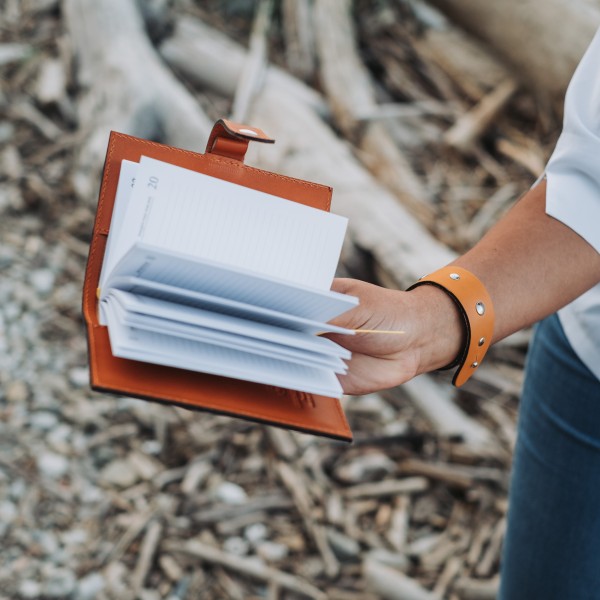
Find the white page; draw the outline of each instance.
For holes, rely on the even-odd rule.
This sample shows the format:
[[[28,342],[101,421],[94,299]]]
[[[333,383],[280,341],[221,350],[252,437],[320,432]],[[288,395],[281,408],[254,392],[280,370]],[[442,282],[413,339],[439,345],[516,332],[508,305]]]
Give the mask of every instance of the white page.
[[[327,321],[359,304],[357,298],[331,291],[313,289],[303,286],[258,275],[233,266],[229,267],[206,260],[193,259],[174,252],[159,251],[155,248],[136,243],[127,253],[115,268],[102,291],[103,296],[112,286],[112,281],[124,276],[139,277],[173,286],[231,299],[250,304],[318,321]]]
[[[121,306],[115,313],[123,325],[130,327],[190,340],[212,344],[297,364],[320,368],[329,369],[336,373],[347,373],[347,366],[340,358],[278,344],[194,325],[162,319],[157,317],[136,313],[131,313]],[[112,304],[118,300],[111,296],[105,301]]]
[[[259,383],[328,396],[340,397],[342,389],[335,375],[330,371],[311,367],[301,366],[234,350],[127,327],[123,326],[114,312],[114,307],[108,302],[107,307],[108,328],[112,354],[117,357],[214,374]]]
[[[139,239],[145,244],[187,255],[206,259],[284,280],[323,290],[329,289],[337,266],[347,223],[345,218],[229,182],[146,157],[142,156],[130,204],[144,210]]]
[[[131,233],[125,217],[128,209],[138,167],[138,163],[122,159],[111,220],[111,224],[104,256],[99,283],[100,287],[104,285],[106,278],[123,254],[123,250],[127,250],[131,243]]]
[[[127,292],[112,290],[109,297],[113,295],[128,312],[137,313],[229,333],[319,353],[348,359],[352,356],[348,350],[328,339],[292,330],[285,329],[200,309],[133,294]]]
[[[180,288],[136,277],[129,276],[112,279],[112,288],[188,306],[192,306],[272,325],[309,333],[322,333],[329,332],[350,335],[355,334],[353,330],[281,312],[226,298]]]

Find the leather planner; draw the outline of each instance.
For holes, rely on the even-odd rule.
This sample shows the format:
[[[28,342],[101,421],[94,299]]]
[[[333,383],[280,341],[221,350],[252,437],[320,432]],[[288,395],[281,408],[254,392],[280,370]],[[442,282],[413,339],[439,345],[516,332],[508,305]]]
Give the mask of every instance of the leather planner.
[[[260,129],[223,120],[215,124],[204,154],[176,148],[114,132],[110,134],[83,288],[83,311],[88,341],[91,388],[95,390],[180,406],[185,408],[216,413],[346,441],[352,441],[352,434],[338,398],[184,369],[113,356],[107,327],[102,322],[99,309],[100,277],[110,229],[122,160],[139,162],[143,156],[314,208],[329,212],[332,191],[329,187],[261,170],[244,164],[245,153],[250,142],[273,142]]]

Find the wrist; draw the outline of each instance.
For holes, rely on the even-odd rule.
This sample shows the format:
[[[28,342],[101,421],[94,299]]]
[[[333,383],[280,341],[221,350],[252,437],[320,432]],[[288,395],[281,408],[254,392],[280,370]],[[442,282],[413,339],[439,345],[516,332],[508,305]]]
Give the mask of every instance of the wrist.
[[[458,308],[455,303],[446,292],[433,286],[425,285],[414,288],[408,292],[413,310],[411,317],[413,325],[413,346],[418,354],[417,374],[434,371],[445,367],[452,363],[460,353],[466,342],[466,334],[464,324]]]

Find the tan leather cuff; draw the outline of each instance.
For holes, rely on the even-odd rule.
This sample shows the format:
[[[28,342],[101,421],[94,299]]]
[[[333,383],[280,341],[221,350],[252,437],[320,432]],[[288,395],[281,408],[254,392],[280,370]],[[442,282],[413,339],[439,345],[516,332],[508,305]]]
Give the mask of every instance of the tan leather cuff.
[[[463,385],[477,369],[491,344],[494,326],[494,308],[490,297],[484,286],[478,278],[466,269],[455,266],[448,266],[422,278],[407,290],[423,285],[432,285],[445,291],[453,300],[459,309],[465,328],[465,345],[455,360],[444,368],[448,369],[458,366],[452,382],[457,387]]]

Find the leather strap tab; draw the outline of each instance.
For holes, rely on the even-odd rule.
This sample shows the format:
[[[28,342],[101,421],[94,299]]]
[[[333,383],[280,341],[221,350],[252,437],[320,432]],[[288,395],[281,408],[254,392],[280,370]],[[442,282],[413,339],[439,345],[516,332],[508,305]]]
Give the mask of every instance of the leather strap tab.
[[[224,119],[220,119],[214,125],[207,144],[206,153],[212,153],[243,162],[250,141],[256,141],[264,143],[274,143],[274,139],[270,138],[260,129],[243,124],[237,123]]]
[[[421,285],[433,285],[443,290],[454,300],[461,314],[465,327],[466,335],[465,346],[454,361],[444,368],[459,366],[453,378],[453,384],[458,387],[464,384],[473,374],[481,363],[491,343],[494,329],[494,309],[491,298],[481,281],[469,271],[460,267],[450,265],[422,278],[407,290],[410,290]]]

